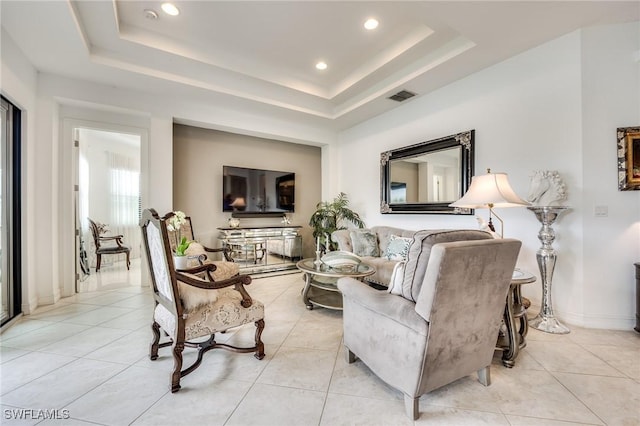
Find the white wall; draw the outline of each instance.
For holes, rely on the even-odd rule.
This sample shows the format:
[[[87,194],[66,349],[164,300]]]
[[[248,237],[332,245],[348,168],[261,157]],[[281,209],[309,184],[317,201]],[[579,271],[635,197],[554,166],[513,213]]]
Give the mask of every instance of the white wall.
[[[475,128],[475,174],[483,174],[486,168],[507,173],[514,189],[523,197],[527,194],[530,173],[534,170],[558,170],[567,182],[571,210],[557,221],[555,246],[558,257],[552,292],[556,314],[567,323],[594,327],[631,328],[634,319],[632,264],[640,258],[639,192],[621,194],[617,192],[615,129],[623,120],[629,126],[639,124],[638,97],[638,63],[630,60],[638,49],[638,23],[572,33],[493,66],[344,132],[339,136],[340,158],[345,159],[340,166],[338,188],[350,196],[354,208],[362,214],[368,226],[384,224],[412,229],[435,228],[477,228],[473,216],[417,215],[383,215],[379,213],[379,154],[383,151]],[[536,236],[540,227],[532,213],[521,207],[497,211],[505,221],[505,236],[523,240],[518,265],[538,275],[535,254],[540,244]],[[609,205],[610,218],[593,224],[593,203]],[[541,291],[539,282],[524,288],[523,293],[539,306]],[[476,215],[487,217],[487,210],[476,210]],[[351,158],[358,158],[358,166],[354,168]],[[601,256],[605,250],[608,265]],[[591,188],[598,188],[598,196]]]
[[[585,213],[582,233],[584,254],[584,299],[582,308],[585,326],[593,327],[615,327],[622,313],[630,316],[635,310],[635,277],[633,263],[640,261],[640,191],[616,191],[617,173],[614,132],[617,127],[637,127],[640,123],[640,25],[636,23],[609,27],[594,27],[582,31],[583,152],[583,202],[581,206]],[[594,206],[608,206],[608,217],[594,217]]]

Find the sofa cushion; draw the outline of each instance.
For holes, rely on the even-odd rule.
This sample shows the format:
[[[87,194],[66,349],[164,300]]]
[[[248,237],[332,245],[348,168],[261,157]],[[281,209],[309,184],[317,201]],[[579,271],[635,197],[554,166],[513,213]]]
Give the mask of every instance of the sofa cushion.
[[[364,278],[365,281],[388,287],[395,267],[398,262],[396,261],[390,261],[383,257],[363,257],[362,259],[365,264],[372,266],[376,269],[375,273]]]
[[[368,229],[355,229],[350,232],[353,248],[353,253],[359,256],[379,256],[380,252],[378,246],[378,241],[376,233]]]
[[[402,237],[395,235],[391,235],[389,242],[383,256],[389,260],[402,261],[406,261],[409,247],[413,243],[413,238]]]

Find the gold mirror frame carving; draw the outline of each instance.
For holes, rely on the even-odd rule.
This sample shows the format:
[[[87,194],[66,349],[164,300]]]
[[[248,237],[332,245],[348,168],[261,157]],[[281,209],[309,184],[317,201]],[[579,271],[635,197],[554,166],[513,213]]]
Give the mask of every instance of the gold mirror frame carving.
[[[635,190],[640,190],[640,127],[625,127],[617,129],[618,174],[618,188],[620,191]]]

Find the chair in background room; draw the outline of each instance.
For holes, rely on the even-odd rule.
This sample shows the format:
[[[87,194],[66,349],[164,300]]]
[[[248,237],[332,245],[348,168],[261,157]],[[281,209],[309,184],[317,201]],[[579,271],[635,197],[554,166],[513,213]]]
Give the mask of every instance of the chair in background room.
[[[235,263],[229,252],[229,248],[213,248],[207,247],[196,241],[190,216],[186,216],[185,221],[178,230],[168,230],[169,239],[171,251],[175,251],[177,244],[181,237],[186,237],[191,243],[185,254],[190,258],[189,266],[196,266],[202,263],[211,263],[217,266],[213,274],[213,278],[217,281],[228,279],[239,274],[239,265]],[[222,260],[216,260],[209,256],[215,253],[222,253]],[[176,213],[171,212],[166,215],[167,220]]]
[[[179,235],[186,237],[190,241],[196,241],[194,234],[191,218],[189,216],[185,217],[186,222],[180,227],[179,231]],[[233,258],[230,256],[228,249],[224,248],[210,248],[198,243],[202,248],[205,253],[222,253],[224,260],[229,262],[233,262]],[[169,231],[169,239],[171,246],[171,250],[174,251],[176,247],[176,243],[178,240],[175,235],[176,231]],[[214,259],[210,259],[213,261]]]
[[[106,228],[106,225],[96,222],[89,218],[87,218],[89,222],[95,246],[96,260],[96,272],[100,271],[101,263],[101,255],[115,255],[124,253],[126,256],[126,264],[128,270],[130,267],[130,256],[131,248],[128,246],[123,244],[122,235],[106,236],[102,236],[102,234]]]
[[[172,214],[160,218],[154,209],[148,209],[143,212],[141,223],[143,239],[148,261],[155,302],[152,324],[153,338],[150,350],[150,360],[157,360],[160,347],[171,346],[174,360],[174,368],[171,374],[171,392],[176,392],[181,388],[180,379],[195,370],[201,364],[204,353],[212,349],[220,348],[243,353],[254,352],[254,356],[260,360],[264,358],[264,345],[260,338],[264,327],[264,304],[251,298],[243,286],[251,284],[251,277],[247,275],[237,275],[229,279],[216,281],[212,275],[217,266],[213,263],[207,263],[182,271],[175,270],[166,221]],[[248,347],[239,347],[215,342],[215,334],[253,322],[256,328],[254,345]],[[185,347],[198,348],[198,355],[193,364],[186,368],[182,369],[183,359],[182,353]],[[160,343],[160,330],[170,337],[168,342]]]
[[[449,242],[433,245],[430,254],[422,256],[420,250],[412,250],[424,259],[408,258],[403,279],[398,281],[399,288],[392,283],[388,291],[379,291],[357,280],[346,278],[339,279],[338,286],[343,295],[344,342],[348,362],[352,363],[358,358],[383,380],[404,394],[406,414],[414,421],[419,415],[419,396],[476,372],[484,386],[490,385],[490,368],[505,306],[505,301],[520,247],[522,242],[511,239],[487,239],[485,240]]]

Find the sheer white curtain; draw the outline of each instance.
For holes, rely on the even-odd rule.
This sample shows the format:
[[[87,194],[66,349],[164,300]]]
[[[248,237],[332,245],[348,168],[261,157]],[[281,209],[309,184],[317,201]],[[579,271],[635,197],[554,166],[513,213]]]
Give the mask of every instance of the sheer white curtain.
[[[135,159],[122,154],[107,151],[107,163],[109,172],[110,188],[110,215],[109,228],[112,234],[121,234],[125,243],[131,247],[131,258],[136,258],[140,256],[140,247],[141,239],[139,227],[140,211],[140,177],[139,164]]]

